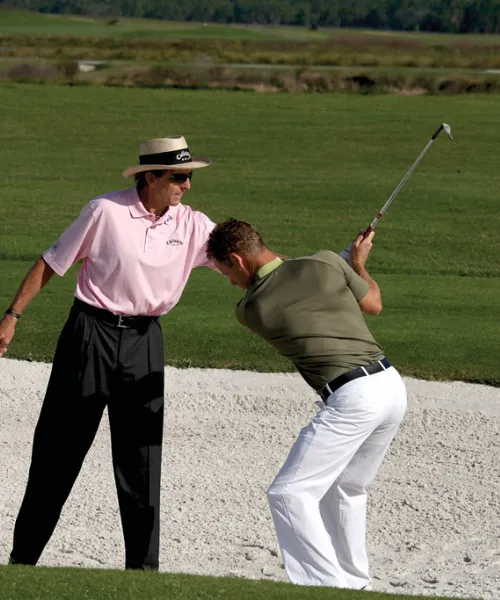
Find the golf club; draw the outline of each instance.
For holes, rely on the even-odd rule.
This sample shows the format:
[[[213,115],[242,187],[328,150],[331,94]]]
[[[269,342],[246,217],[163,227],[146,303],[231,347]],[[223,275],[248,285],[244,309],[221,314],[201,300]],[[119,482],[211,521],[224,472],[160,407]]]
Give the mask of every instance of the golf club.
[[[453,140],[450,127],[447,123],[442,123],[432,136],[427,144],[398,185],[382,208],[371,223],[365,233],[365,237],[370,233],[387,210],[395,197],[401,189],[409,177],[441,131],[444,130],[450,139]]]
[[[452,140],[454,139],[451,133],[451,129],[449,125],[445,123],[442,123],[432,136],[422,151],[403,178],[398,185],[382,208],[365,231],[364,236],[365,238],[373,230],[380,219],[385,213],[396,196],[427,151],[441,131],[444,130],[448,137]],[[338,254],[348,262],[350,261],[350,253],[352,246],[352,242],[348,247]]]

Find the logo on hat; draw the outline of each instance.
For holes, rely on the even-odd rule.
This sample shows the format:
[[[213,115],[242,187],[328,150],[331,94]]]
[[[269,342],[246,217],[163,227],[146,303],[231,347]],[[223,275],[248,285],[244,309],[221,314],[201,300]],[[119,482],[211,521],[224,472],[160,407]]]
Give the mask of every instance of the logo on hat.
[[[184,150],[182,151],[176,155],[176,159],[179,161],[187,161],[191,159],[191,155],[189,151]]]

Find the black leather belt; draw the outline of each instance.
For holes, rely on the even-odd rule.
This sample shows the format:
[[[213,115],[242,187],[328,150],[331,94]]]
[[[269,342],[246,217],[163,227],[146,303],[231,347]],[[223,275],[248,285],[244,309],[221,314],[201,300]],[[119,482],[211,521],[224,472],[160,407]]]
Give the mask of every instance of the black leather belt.
[[[366,366],[357,368],[344,373],[331,381],[320,390],[319,394],[324,402],[339,388],[346,383],[355,379],[380,372],[392,366],[387,358],[384,358]]]
[[[104,309],[97,308],[75,298],[73,306],[79,311],[93,316],[98,319],[106,322],[118,328],[122,328],[127,329],[131,328],[138,329],[148,325],[153,321],[159,318],[155,316],[130,316],[116,315],[113,313]]]

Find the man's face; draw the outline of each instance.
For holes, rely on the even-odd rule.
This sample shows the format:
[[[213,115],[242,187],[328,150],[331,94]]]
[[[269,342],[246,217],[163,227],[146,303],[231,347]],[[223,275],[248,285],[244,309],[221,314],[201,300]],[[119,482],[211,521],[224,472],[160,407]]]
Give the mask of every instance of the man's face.
[[[184,192],[190,189],[191,185],[190,178],[192,176],[192,172],[184,171],[168,170],[160,177],[155,179],[153,186],[155,194],[159,197],[169,206],[176,206],[181,202]]]
[[[220,272],[230,281],[232,285],[236,285],[243,289],[249,289],[252,278],[250,272],[238,260],[237,262],[233,257],[231,265],[215,260],[216,265]]]

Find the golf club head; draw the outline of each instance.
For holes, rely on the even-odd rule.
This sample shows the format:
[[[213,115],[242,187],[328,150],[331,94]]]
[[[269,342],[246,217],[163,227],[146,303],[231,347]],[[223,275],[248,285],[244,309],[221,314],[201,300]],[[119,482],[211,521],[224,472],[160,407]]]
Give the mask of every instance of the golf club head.
[[[449,125],[445,123],[442,123],[442,127],[450,139],[452,140],[454,139],[451,133],[451,129]]]
[[[448,124],[444,123],[442,123],[432,136],[431,138],[432,142],[439,134],[443,129],[451,140],[455,139],[452,136],[451,132],[451,128]]]

